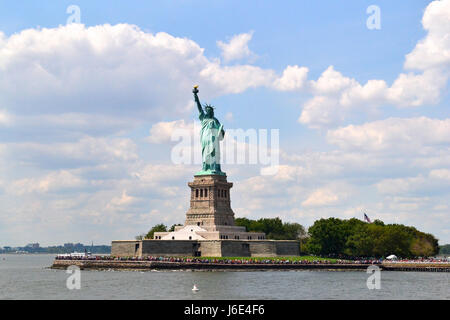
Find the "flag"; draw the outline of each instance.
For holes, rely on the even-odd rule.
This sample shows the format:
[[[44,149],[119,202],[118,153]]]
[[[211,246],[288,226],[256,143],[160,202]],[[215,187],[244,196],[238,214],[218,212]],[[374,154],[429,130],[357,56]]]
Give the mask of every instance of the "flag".
[[[371,223],[371,221],[367,215],[366,214],[365,212],[364,214],[364,219],[369,223]]]

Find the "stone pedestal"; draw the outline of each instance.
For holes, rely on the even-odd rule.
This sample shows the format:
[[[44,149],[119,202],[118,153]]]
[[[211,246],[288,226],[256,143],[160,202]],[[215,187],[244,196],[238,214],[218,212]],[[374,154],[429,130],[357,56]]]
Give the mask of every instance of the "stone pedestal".
[[[158,232],[154,233],[155,239],[160,240],[264,240],[266,235],[262,232],[247,232],[244,226],[235,226],[234,213],[231,208],[230,193],[233,183],[228,182],[226,175],[217,175],[213,174],[209,175],[194,175],[194,181],[187,183],[191,190],[190,201],[190,207],[186,214],[186,219],[184,225],[176,227],[174,232]]]
[[[190,207],[186,215],[185,225],[196,225],[208,230],[212,227],[219,226],[234,226],[234,214],[230,204],[230,190],[234,183],[227,182],[227,177],[222,175],[196,175],[193,182],[189,182],[188,185],[191,189],[190,203]]]

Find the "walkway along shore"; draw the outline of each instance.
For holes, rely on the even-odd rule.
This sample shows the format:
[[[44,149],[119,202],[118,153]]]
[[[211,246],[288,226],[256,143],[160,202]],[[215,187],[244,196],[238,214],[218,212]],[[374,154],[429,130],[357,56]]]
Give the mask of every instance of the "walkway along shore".
[[[205,271],[222,270],[245,271],[266,270],[349,270],[365,270],[373,264],[361,264],[343,263],[335,264],[331,263],[315,264],[298,264],[290,263],[278,264],[262,263],[240,264],[214,263],[184,262],[152,261],[132,261],[110,260],[61,260],[55,259],[51,268],[56,269],[67,269],[68,266],[74,265],[78,266],[81,270],[107,270],[111,269],[124,270],[201,270]],[[426,264],[393,264],[387,263],[385,264],[376,264],[382,271],[408,271],[431,272],[450,272],[450,264],[438,264],[434,265]]]

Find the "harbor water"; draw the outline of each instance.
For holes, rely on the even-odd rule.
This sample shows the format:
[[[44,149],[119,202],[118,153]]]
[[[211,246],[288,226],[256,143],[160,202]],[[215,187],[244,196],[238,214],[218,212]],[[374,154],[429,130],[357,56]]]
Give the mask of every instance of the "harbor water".
[[[400,272],[380,271],[380,289],[368,289],[367,282],[372,273],[361,271],[329,271],[321,270],[277,271],[253,271],[249,272],[229,271],[112,271],[81,270],[80,275],[80,289],[68,289],[66,282],[71,275],[64,270],[49,269],[55,256],[44,254],[0,255],[0,299],[196,299],[235,299],[239,300],[264,299],[364,299],[372,300],[389,299],[450,299],[450,274],[445,272]],[[199,290],[193,293],[192,288],[195,283]]]

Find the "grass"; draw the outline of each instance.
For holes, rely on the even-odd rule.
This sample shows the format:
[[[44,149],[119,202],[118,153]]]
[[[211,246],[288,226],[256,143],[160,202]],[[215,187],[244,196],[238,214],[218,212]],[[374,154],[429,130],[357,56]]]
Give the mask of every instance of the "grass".
[[[187,257],[190,258],[195,258],[213,260],[251,260],[255,261],[268,260],[282,260],[297,261],[301,260],[305,261],[321,261],[326,260],[334,263],[338,260],[336,259],[329,258],[325,258],[314,256],[298,256],[276,257],[205,257],[201,256],[203,257]]]

